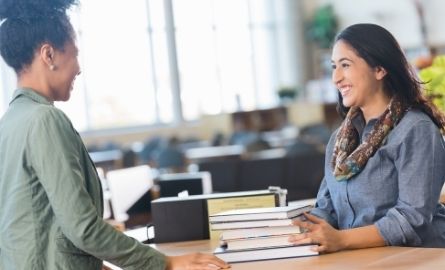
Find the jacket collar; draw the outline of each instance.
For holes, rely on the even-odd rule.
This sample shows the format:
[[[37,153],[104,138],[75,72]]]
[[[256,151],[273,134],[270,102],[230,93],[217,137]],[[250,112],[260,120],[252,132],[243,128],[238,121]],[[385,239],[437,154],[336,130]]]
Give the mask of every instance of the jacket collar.
[[[54,103],[53,101],[49,101],[47,98],[36,91],[30,88],[20,88],[14,91],[13,97],[10,103],[9,104],[13,103],[15,100],[22,96],[25,97],[26,97],[38,103],[49,105],[53,105]]]

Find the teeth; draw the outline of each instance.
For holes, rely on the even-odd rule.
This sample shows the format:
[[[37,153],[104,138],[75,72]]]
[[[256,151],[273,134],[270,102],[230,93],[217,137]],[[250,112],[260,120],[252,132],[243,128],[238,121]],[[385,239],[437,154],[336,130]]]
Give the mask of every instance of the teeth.
[[[344,87],[340,87],[339,89],[342,95],[345,95],[351,88],[351,86],[342,86]]]

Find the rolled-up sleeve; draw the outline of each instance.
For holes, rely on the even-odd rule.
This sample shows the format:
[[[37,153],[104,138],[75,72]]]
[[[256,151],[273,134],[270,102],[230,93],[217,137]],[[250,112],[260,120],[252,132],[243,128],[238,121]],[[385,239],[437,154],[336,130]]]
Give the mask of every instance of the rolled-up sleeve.
[[[34,171],[46,192],[47,196],[63,234],[78,248],[96,257],[109,261],[126,269],[165,269],[165,257],[159,252],[132,239],[117,231],[99,216],[93,201],[86,189],[85,178],[83,172],[83,165],[79,159],[79,154],[82,148],[82,144],[72,128],[69,122],[61,112],[55,109],[50,109],[40,112],[34,121],[29,136],[29,151],[28,155]]]
[[[420,121],[414,125],[402,140],[396,155],[394,162],[398,173],[398,199],[396,205],[388,210],[385,216],[378,220],[375,224],[387,245],[404,246],[418,246],[422,245],[421,234],[432,221],[434,210],[437,204],[445,171],[445,160],[443,139],[437,128],[432,122],[426,121]]]

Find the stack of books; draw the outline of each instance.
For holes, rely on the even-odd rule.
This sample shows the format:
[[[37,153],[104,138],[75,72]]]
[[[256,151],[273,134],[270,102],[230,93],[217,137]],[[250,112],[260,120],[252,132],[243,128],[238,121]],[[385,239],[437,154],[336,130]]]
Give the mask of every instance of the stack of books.
[[[311,210],[312,206],[293,206],[266,208],[255,208],[226,211],[209,216],[211,230],[221,231],[221,245],[213,252],[216,256],[230,263],[250,261],[263,260],[287,258],[318,255],[318,252],[311,250],[316,245],[300,245],[296,246],[289,242],[288,240],[291,235],[302,233],[299,227],[292,224],[295,219],[300,219],[303,213]]]

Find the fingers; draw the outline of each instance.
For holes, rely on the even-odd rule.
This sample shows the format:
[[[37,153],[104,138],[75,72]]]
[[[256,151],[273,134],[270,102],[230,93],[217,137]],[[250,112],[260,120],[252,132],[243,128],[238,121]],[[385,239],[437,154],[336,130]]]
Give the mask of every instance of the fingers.
[[[325,245],[323,245],[319,244],[321,245],[312,246],[310,249],[313,251],[317,252],[321,254],[325,254],[331,252],[327,249],[329,248]]]
[[[289,241],[294,245],[300,245],[309,244],[313,244],[313,239],[309,237],[308,238],[304,238],[299,240]]]
[[[303,239],[308,238],[307,233],[303,233],[299,234],[291,235],[288,239],[289,243],[290,242],[298,241]]]
[[[315,246],[311,247],[311,250],[321,253],[326,253],[327,249],[328,248],[324,245],[317,245],[319,246]]]
[[[221,268],[228,268],[231,266],[226,263],[226,262],[215,256],[208,254],[204,254],[200,253],[201,256],[203,261],[209,264],[212,264],[217,266]]]
[[[196,263],[191,265],[190,265],[185,269],[194,270],[210,270],[225,269],[229,269],[227,268],[223,268],[210,264],[200,263]]]
[[[292,222],[295,226],[299,226],[302,231],[309,230],[310,232],[313,228],[313,226],[316,225],[311,222],[303,221],[299,220],[296,220]]]
[[[312,244],[316,243],[315,242],[312,236],[308,233],[301,233],[303,234],[298,234],[290,236],[288,240],[291,243],[295,245]]]
[[[293,225],[298,226],[303,230],[301,231],[313,231],[316,227],[317,226],[325,224],[327,222],[322,219],[310,214],[306,213],[304,213],[304,215],[307,221],[303,221],[299,219],[293,221]]]
[[[207,254],[199,253],[198,257],[198,261],[199,263],[210,264],[214,265],[220,268],[230,268],[230,265],[229,265],[225,262],[217,257],[213,255]]]
[[[200,253],[195,253],[191,254],[179,256],[167,256],[167,270],[181,270],[185,269],[192,270],[205,270],[226,269],[231,267],[220,259],[213,255]]]
[[[304,213],[304,216],[310,221],[316,224],[322,223],[325,222],[324,220],[318,217],[308,213]]]

